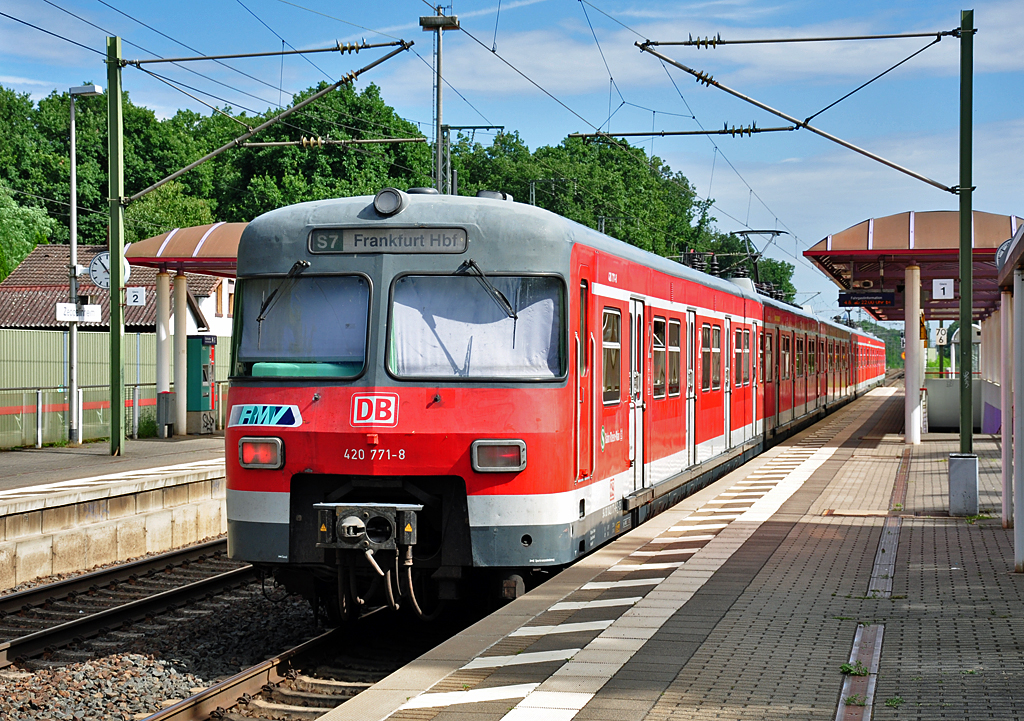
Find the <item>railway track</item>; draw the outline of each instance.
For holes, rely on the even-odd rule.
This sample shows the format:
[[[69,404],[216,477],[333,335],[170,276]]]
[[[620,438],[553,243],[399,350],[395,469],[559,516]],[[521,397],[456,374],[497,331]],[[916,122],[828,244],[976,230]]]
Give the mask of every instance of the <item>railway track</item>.
[[[58,649],[174,609],[200,598],[209,597],[252,580],[253,572],[251,566],[226,559],[226,541],[219,540],[121,565],[0,597],[0,669],[17,661],[43,655],[52,656]]]
[[[271,719],[291,721],[311,721],[327,713],[478,619],[477,611],[456,620],[425,625],[419,620],[381,614],[326,632],[220,682],[193,696],[148,717],[143,721],[251,721],[255,719]]]

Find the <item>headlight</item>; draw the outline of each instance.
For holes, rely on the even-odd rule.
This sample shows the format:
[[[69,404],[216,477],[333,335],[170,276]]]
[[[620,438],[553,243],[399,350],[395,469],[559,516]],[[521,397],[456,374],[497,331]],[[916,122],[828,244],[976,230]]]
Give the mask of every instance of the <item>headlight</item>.
[[[517,472],[525,469],[527,462],[525,442],[520,440],[475,440],[471,446],[471,462],[473,470],[477,472]]]
[[[243,468],[264,469],[278,469],[284,466],[283,441],[278,438],[256,437],[242,437],[239,442],[239,463]]]

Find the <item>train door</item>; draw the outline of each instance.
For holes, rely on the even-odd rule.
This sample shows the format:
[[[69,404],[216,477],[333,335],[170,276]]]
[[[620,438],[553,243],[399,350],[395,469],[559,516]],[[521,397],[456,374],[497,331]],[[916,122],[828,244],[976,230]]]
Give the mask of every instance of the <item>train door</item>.
[[[595,441],[595,404],[593,383],[595,356],[595,341],[590,324],[590,293],[589,266],[581,265],[579,271],[580,278],[579,297],[579,325],[575,335],[576,377],[576,481],[582,481],[593,476],[596,446]]]
[[[730,371],[732,366],[731,359],[732,355],[730,347],[731,343],[731,319],[726,317],[724,323],[724,346],[722,350],[723,364],[723,389],[724,393],[723,404],[725,449],[732,447],[731,415],[732,391],[731,375]]]
[[[686,349],[685,353],[686,363],[686,431],[687,465],[694,465],[696,461],[695,436],[696,397],[695,386],[695,371],[698,354],[696,339],[696,316],[695,311],[687,311],[686,332]]]
[[[646,326],[643,300],[630,299],[630,360],[630,406],[629,419],[630,441],[630,457],[633,469],[633,490],[638,490],[644,487],[644,468],[645,464],[644,439],[644,389],[645,335]]]

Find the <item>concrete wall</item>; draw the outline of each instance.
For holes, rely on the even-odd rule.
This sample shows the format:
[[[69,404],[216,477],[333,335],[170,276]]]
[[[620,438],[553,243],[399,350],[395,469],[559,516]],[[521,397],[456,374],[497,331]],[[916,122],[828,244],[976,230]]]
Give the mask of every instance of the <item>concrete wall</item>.
[[[32,489],[25,489],[27,497],[0,503],[0,589],[7,589],[30,580],[56,574],[78,572],[102,565],[178,548],[219,536],[226,532],[225,483],[222,461],[219,466],[184,471],[162,478],[151,477],[128,483],[112,481],[105,485],[102,479],[87,479],[87,483],[32,497]]]
[[[925,378],[925,384],[928,394],[928,423],[929,431],[934,432],[938,430],[958,429],[960,422],[959,414],[960,410],[959,382],[957,378],[946,379],[934,378]],[[975,379],[973,383],[972,397],[973,413],[973,424],[976,431],[980,431],[982,423],[982,381]],[[999,401],[999,393],[997,385],[994,396],[997,408]]]

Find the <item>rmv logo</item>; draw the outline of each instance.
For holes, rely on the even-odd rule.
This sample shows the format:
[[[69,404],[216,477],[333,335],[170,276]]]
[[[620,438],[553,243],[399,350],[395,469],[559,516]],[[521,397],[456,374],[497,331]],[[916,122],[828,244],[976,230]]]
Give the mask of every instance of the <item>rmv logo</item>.
[[[353,426],[382,426],[393,427],[397,426],[399,406],[399,396],[395,394],[357,394],[352,396],[350,421]]]

